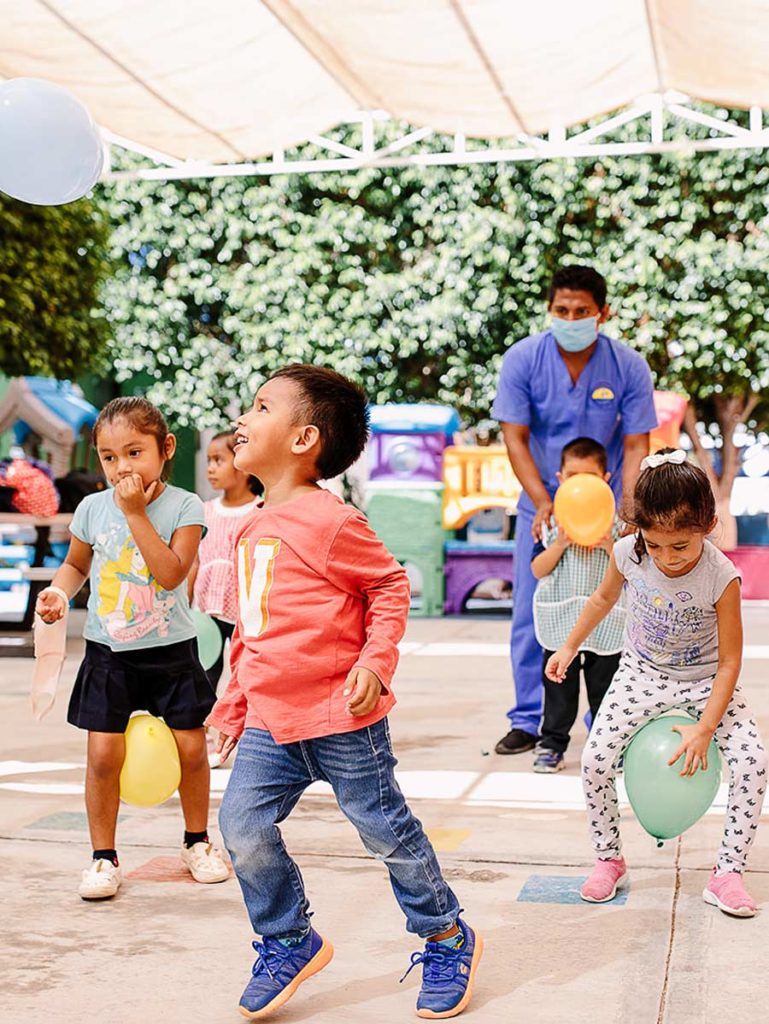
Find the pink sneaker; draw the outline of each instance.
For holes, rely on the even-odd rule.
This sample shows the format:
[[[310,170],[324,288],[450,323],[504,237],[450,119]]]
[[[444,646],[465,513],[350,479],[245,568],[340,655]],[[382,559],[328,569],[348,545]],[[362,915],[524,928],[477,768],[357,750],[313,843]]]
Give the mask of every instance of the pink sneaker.
[[[741,917],[753,917],[758,910],[758,906],[745,889],[741,873],[735,872],[729,872],[718,876],[714,871],[703,893],[704,902],[717,907],[723,912],[729,915]]]
[[[602,903],[610,901],[615,897],[617,889],[619,883],[626,874],[626,867],[624,859],[620,857],[615,859],[598,860],[595,865],[590,875],[580,889],[580,895],[583,900],[594,903]]]

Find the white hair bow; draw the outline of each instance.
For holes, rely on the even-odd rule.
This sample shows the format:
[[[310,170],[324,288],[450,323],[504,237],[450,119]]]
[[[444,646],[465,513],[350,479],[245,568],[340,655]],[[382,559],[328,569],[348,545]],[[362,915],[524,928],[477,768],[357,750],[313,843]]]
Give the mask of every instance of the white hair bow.
[[[649,468],[657,468],[666,463],[679,465],[686,461],[687,456],[685,450],[678,449],[671,452],[663,454],[652,454],[644,458],[641,464],[641,470]]]

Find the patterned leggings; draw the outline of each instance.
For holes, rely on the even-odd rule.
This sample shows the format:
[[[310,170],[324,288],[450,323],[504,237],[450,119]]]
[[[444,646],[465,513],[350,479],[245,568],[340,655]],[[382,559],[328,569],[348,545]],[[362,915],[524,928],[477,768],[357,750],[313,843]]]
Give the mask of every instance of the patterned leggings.
[[[625,653],[591,730],[582,758],[582,776],[592,842],[600,860],[620,856],[619,814],[615,782],[617,761],[637,730],[650,720],[667,711],[679,708],[698,720],[711,693],[712,680],[680,681]],[[742,699],[739,684],[713,737],[729,768],[730,780],[724,833],[715,868],[719,874],[732,871],[742,872],[759,822],[767,781],[767,757],[756,724]]]

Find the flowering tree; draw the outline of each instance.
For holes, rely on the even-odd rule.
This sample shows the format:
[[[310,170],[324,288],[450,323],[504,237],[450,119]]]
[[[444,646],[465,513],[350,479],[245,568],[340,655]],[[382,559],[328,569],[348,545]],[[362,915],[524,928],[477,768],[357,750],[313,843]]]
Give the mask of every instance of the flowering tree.
[[[230,411],[249,403],[262,376],[288,360],[319,361],[359,378],[375,401],[437,400],[456,406],[469,421],[488,416],[502,355],[507,346],[545,324],[545,287],[559,262],[589,261],[607,276],[615,316],[608,329],[643,351],[661,387],[686,391],[691,399],[687,430],[725,510],[738,464],[733,430],[741,422],[763,430],[769,409],[762,396],[769,374],[767,166],[761,153],[730,151],[454,168],[367,169],[348,174],[158,183],[121,183],[109,188],[109,206],[114,222],[113,255],[119,269],[105,295],[115,337],[116,371],[122,379],[147,369],[156,381],[151,393],[177,421],[199,426],[220,424]],[[712,464],[702,444],[702,432],[710,432],[722,456]]]
[[[102,358],[109,335],[109,328],[100,301],[101,288],[110,268],[106,255],[110,226],[101,209],[87,199],[62,207],[38,207],[15,201],[0,193],[0,372],[10,376],[33,374],[49,375],[63,379],[76,377],[103,364]]]

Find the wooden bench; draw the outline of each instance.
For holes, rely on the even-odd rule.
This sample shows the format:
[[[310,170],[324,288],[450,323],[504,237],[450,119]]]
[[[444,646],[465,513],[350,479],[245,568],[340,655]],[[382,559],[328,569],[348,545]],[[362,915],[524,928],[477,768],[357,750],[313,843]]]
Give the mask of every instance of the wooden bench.
[[[0,619],[0,656],[33,656],[32,632],[35,606],[38,594],[51,582],[57,569],[42,565],[46,554],[51,529],[65,530],[71,522],[73,516],[68,513],[60,513],[51,517],[41,517],[30,515],[11,513],[0,513],[0,534],[3,526],[16,528],[33,527],[37,533],[34,547],[33,566],[20,570],[23,579],[29,583],[29,592],[23,617],[19,620]]]

